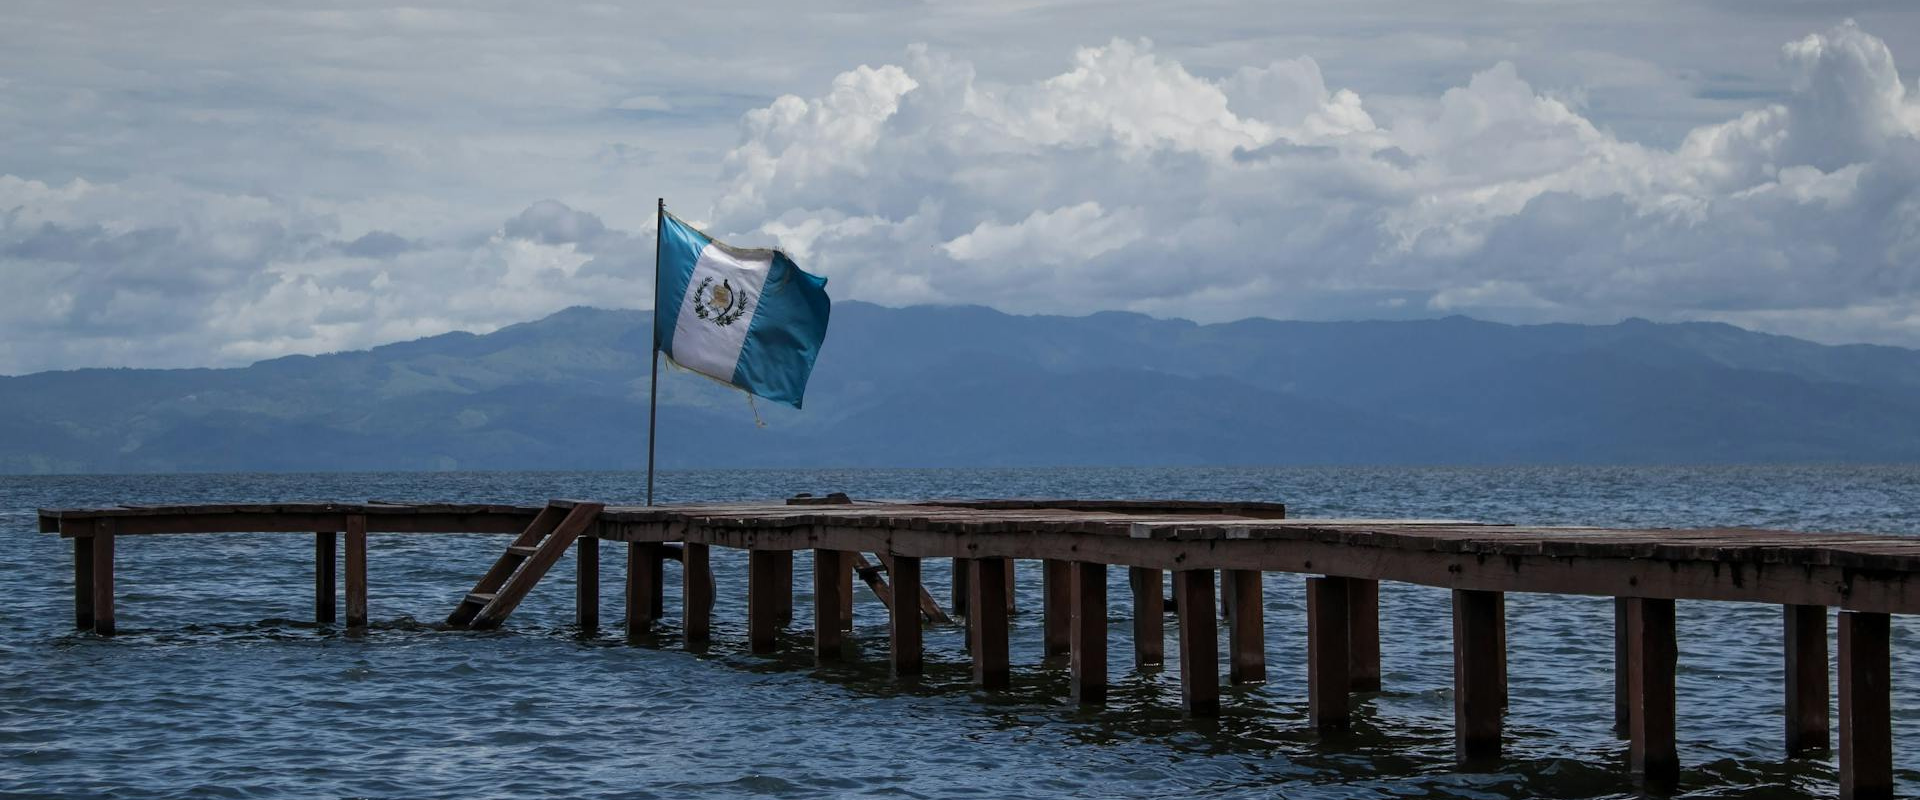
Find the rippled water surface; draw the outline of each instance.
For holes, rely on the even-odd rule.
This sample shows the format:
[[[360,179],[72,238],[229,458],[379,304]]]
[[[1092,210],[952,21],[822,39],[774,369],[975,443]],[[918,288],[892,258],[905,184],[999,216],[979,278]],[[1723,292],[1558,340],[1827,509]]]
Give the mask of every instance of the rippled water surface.
[[[573,568],[561,564],[500,632],[442,632],[433,627],[500,552],[502,537],[374,535],[370,548],[372,630],[363,638],[311,623],[312,538],[280,534],[123,537],[118,545],[118,637],[103,639],[71,631],[71,556],[58,537],[34,533],[34,507],[245,500],[430,500],[538,503],[555,496],[631,502],[643,495],[643,476],[620,473],[0,477],[0,579],[0,797],[823,797],[1631,797],[1611,719],[1611,601],[1601,598],[1510,596],[1511,695],[1504,769],[1465,775],[1452,768],[1448,595],[1436,589],[1387,584],[1381,597],[1385,691],[1357,699],[1357,732],[1325,742],[1306,731],[1303,579],[1277,573],[1266,578],[1269,682],[1226,691],[1219,721],[1182,720],[1176,666],[1144,673],[1132,669],[1123,572],[1113,571],[1112,703],[1094,712],[1067,705],[1064,664],[1041,659],[1038,566],[1023,563],[1013,645],[1014,690],[987,694],[970,689],[960,631],[929,630],[927,680],[905,687],[887,677],[885,612],[862,586],[856,602],[857,665],[820,669],[810,663],[806,582],[795,584],[800,618],[773,658],[745,652],[744,558],[716,548],[715,643],[693,653],[671,624],[639,646],[619,637],[619,552],[603,557],[605,631],[587,636],[572,628]],[[743,471],[666,473],[660,481],[664,501],[759,499],[837,490],[868,498],[1030,496],[1191,498],[1287,501],[1295,516],[1422,516],[1511,522],[1662,526],[1741,525],[1920,534],[1920,467]],[[1686,795],[1701,797],[1833,796],[1832,759],[1782,759],[1780,612],[1776,607],[1698,602],[1680,604],[1679,732]],[[1904,794],[1920,792],[1920,646],[1913,617],[1894,619],[1896,760]],[[929,561],[928,587],[944,598],[946,567]]]

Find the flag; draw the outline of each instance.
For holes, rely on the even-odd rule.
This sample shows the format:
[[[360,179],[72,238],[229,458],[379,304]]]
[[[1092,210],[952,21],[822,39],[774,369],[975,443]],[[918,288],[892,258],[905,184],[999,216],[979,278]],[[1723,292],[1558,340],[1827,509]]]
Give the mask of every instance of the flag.
[[[655,346],[676,364],[765,398],[800,408],[808,379],[826,332],[830,311],[825,279],[802,271],[787,255],[777,250],[737,248],[718,241],[662,211],[658,231],[655,323]]]

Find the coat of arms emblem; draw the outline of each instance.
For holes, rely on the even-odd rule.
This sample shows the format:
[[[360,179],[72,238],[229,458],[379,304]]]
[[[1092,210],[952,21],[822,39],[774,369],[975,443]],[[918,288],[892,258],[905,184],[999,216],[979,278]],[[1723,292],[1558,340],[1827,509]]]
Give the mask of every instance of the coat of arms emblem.
[[[723,279],[717,286],[710,275],[703,279],[696,289],[694,295],[694,311],[697,317],[719,326],[729,326],[742,317],[747,309],[745,300],[729,281]]]

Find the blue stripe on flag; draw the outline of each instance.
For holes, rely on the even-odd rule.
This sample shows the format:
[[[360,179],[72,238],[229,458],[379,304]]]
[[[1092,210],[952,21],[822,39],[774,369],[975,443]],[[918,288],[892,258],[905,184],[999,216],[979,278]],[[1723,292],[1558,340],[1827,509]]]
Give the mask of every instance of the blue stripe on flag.
[[[669,214],[663,214],[659,242],[658,282],[653,324],[660,352],[671,354],[677,315],[683,304],[693,270],[701,252],[712,240],[704,234],[688,226]]]
[[[800,270],[784,253],[776,253],[746,336],[732,382],[760,396],[800,408],[808,379],[826,333],[831,303],[825,291],[826,279]]]

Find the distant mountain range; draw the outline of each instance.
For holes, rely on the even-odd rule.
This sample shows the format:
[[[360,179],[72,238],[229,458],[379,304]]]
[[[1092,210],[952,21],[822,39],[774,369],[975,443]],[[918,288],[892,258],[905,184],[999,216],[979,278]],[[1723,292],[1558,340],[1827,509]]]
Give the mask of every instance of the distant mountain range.
[[[1259,319],[1208,325],[1117,312],[1081,317],[1015,316],[980,307],[892,307],[839,302],[803,412],[760,402],[761,429],[743,395],[686,372],[662,371],[661,467],[1827,462],[1920,461],[1920,351],[1880,346],[1829,346],[1710,323],[1510,326],[1460,318],[1382,322],[1287,322]],[[497,469],[623,469],[644,467],[650,313],[575,308],[484,335],[454,333],[357,352],[281,358],[233,369],[92,369],[0,378],[0,473]]]

